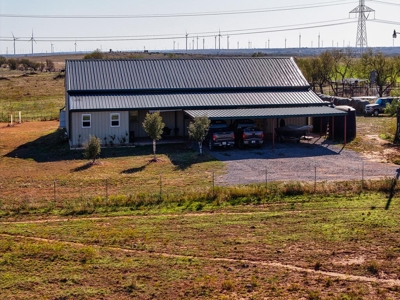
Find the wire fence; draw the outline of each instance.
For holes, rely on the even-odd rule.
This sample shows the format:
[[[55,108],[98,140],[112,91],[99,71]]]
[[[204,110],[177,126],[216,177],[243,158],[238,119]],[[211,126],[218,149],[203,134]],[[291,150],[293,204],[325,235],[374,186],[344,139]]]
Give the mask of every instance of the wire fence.
[[[297,170],[287,169],[279,162],[269,161],[269,168],[248,170],[245,166],[240,170],[236,170],[237,175],[227,180],[229,175],[218,174],[213,171],[204,173],[205,180],[200,184],[193,183],[193,179],[183,174],[184,180],[180,182],[181,187],[176,186],[176,181],[168,175],[159,174],[147,179],[136,177],[74,180],[56,179],[45,181],[32,180],[13,182],[0,181],[0,210],[19,210],[27,208],[39,208],[57,207],[61,209],[66,209],[79,207],[114,206],[131,206],[138,207],[142,205],[159,203],[163,201],[177,202],[189,199],[193,200],[200,199],[212,201],[218,198],[223,199],[232,199],[232,197],[245,197],[254,193],[258,196],[285,191],[289,194],[294,193],[298,194],[340,192],[346,191],[359,192],[366,190],[387,191],[396,187],[398,175],[397,167],[393,165],[383,164],[381,170],[376,170],[373,165],[368,163],[354,164],[332,172],[332,166],[326,165],[309,164],[302,169]],[[384,183],[375,181],[380,178]],[[260,188],[263,189],[260,195]]]
[[[0,122],[7,123],[16,123],[27,122],[40,121],[59,120],[59,114],[60,114],[58,109],[54,109],[56,110],[48,111],[41,111],[43,110],[35,111],[23,111],[11,113],[1,110],[0,111]]]

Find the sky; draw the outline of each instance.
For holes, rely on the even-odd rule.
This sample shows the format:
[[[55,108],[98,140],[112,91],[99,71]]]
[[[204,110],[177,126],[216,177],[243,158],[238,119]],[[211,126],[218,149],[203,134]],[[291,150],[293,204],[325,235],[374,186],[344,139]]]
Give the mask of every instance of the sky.
[[[132,51],[181,50],[190,49],[215,49],[260,48],[335,47],[356,46],[358,14],[348,13],[359,6],[360,0],[246,0],[200,0],[70,0],[66,1],[52,0],[0,0],[0,54],[14,54],[14,36],[15,38],[15,54],[32,54],[32,44],[29,40],[34,37],[33,49],[34,53],[68,52],[93,51],[97,49],[104,51]],[[364,14],[369,16],[366,23],[368,47],[383,47],[400,46],[400,33],[397,39],[392,38],[393,30],[400,31],[400,0],[365,0],[365,5],[376,11]]]

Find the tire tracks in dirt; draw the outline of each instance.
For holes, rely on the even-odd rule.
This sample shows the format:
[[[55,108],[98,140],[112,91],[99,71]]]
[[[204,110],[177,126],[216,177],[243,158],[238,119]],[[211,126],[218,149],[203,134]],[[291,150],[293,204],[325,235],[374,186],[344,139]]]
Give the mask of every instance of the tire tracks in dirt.
[[[102,249],[127,253],[145,253],[151,256],[152,255],[171,258],[186,259],[198,259],[212,262],[243,263],[260,266],[279,268],[301,273],[302,272],[315,275],[319,275],[338,278],[338,279],[348,281],[363,282],[383,284],[391,286],[400,286],[400,280],[392,279],[383,279],[379,278],[345,274],[341,273],[317,270],[299,267],[294,265],[290,265],[277,262],[273,262],[242,259],[237,259],[218,257],[195,256],[181,255],[154,251],[150,252],[141,250],[129,249],[125,248],[87,244],[78,242],[65,241],[61,240],[36,237],[19,235],[5,234],[0,234],[1,237],[22,239],[50,243],[62,243],[74,247],[86,247],[90,246],[98,249]]]
[[[294,214],[308,212],[321,212],[328,213],[332,211],[358,211],[362,212],[366,210],[370,210],[370,207],[366,207],[364,208],[359,208],[355,209],[349,208],[330,209],[326,210],[318,209],[290,210],[282,210],[272,211],[266,210],[260,211],[238,212],[216,212],[214,211],[198,213],[187,213],[165,214],[150,214],[136,215],[114,216],[83,217],[61,218],[54,218],[34,220],[27,220],[5,221],[0,221],[0,225],[25,224],[31,224],[56,223],[66,222],[85,221],[97,221],[110,219],[111,220],[126,219],[145,218],[170,217],[180,217],[184,216],[191,217],[196,217],[218,215],[249,215],[271,213]],[[384,209],[384,207],[376,207],[376,209]],[[288,204],[284,204],[287,206]]]

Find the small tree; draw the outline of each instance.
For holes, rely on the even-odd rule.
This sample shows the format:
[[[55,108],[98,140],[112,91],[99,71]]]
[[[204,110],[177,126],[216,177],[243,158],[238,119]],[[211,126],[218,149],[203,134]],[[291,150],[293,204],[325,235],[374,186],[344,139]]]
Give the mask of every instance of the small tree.
[[[153,150],[154,156],[153,161],[157,161],[156,154],[156,141],[160,139],[161,139],[161,134],[163,133],[163,129],[165,125],[162,121],[162,117],[161,117],[159,112],[154,112],[156,113],[147,113],[143,123],[142,124],[143,127],[146,133],[153,141]]]
[[[193,123],[192,121],[189,125],[189,137],[193,139],[198,142],[200,155],[203,155],[202,148],[202,144],[207,134],[210,124],[210,120],[205,116],[201,116],[203,117],[195,117]]]
[[[92,164],[94,164],[97,157],[100,154],[101,150],[101,146],[100,148],[101,141],[98,137],[90,135],[89,136],[89,141],[84,146],[84,154],[85,158],[90,159],[92,159]]]

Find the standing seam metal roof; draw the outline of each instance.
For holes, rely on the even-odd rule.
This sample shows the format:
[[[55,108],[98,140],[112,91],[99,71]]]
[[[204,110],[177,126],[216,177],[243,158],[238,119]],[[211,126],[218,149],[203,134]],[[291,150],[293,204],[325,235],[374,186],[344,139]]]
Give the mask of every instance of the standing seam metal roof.
[[[90,91],[95,92],[108,91],[159,90],[194,89],[264,88],[295,87],[302,89],[307,89],[309,85],[292,58],[215,58],[211,59],[163,59],[141,60],[66,60],[66,91]]]
[[[226,108],[251,107],[305,106],[309,105],[320,106],[327,105],[313,91],[288,91],[284,92],[264,92],[220,93],[200,93],[160,94],[156,93],[148,94],[93,94],[69,95],[69,110],[109,110],[164,109],[168,108],[191,109],[208,109],[226,107]]]
[[[200,117],[205,116],[210,119],[227,119],[250,118],[259,118],[263,119],[268,118],[275,118],[306,117],[314,117],[343,116],[347,115],[347,112],[324,106],[325,107],[307,107],[265,108],[239,109],[231,109],[209,110],[185,110],[186,113],[192,117]]]

